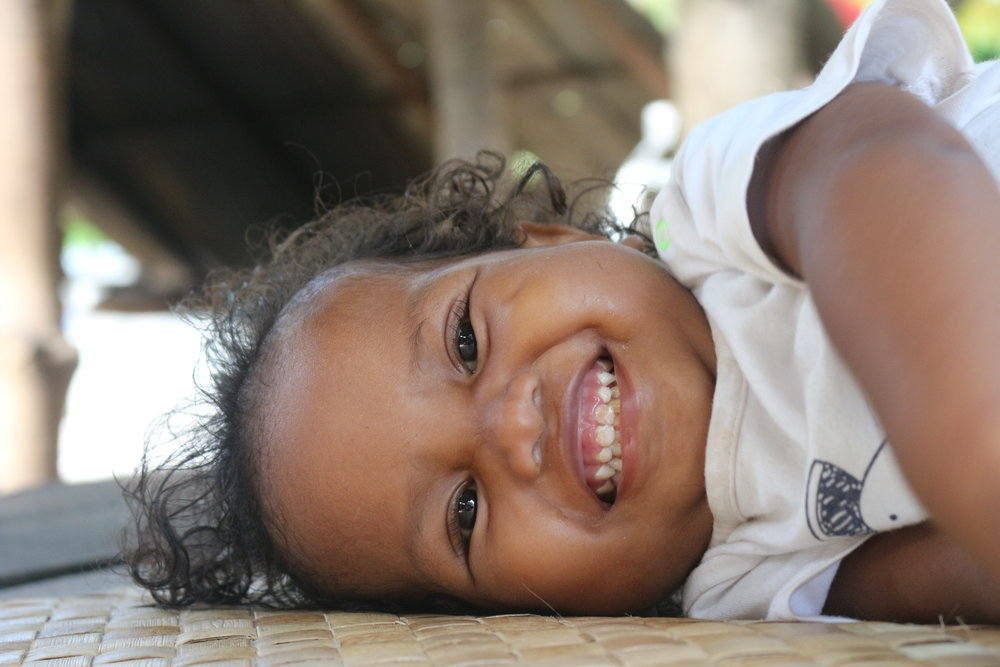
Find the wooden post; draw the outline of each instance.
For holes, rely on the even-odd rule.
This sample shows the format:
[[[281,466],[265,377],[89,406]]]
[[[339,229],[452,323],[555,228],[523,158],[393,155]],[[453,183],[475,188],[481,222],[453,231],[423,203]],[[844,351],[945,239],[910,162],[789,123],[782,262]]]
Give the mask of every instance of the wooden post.
[[[75,353],[60,335],[58,289],[59,274],[58,255],[60,236],[55,222],[59,193],[58,158],[62,148],[61,101],[62,58],[70,6],[68,0],[1,0],[0,5],[0,144],[4,149],[0,157],[0,492],[10,492],[56,478],[56,440],[66,389],[75,364]]]
[[[506,153],[509,148],[504,128],[496,82],[497,78],[492,66],[485,25],[487,3],[479,0],[427,0],[428,20],[428,58],[433,106],[436,118],[436,134],[435,149],[437,161],[458,157],[471,158],[481,149],[491,149]]]
[[[806,7],[802,0],[682,0],[680,25],[670,49],[671,80],[676,103],[681,112],[686,129],[742,101],[805,83],[808,79],[802,31]]]

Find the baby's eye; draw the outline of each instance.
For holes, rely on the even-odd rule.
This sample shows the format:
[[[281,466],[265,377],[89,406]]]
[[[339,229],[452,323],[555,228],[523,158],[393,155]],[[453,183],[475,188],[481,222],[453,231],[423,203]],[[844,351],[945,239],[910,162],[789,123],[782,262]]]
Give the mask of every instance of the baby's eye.
[[[456,330],[455,337],[455,346],[458,357],[467,371],[471,374],[475,374],[477,367],[477,345],[475,333],[471,321],[467,314],[460,322]]]
[[[466,552],[468,552],[468,546],[475,523],[477,510],[477,489],[475,483],[469,481],[456,497],[454,510],[455,522]]]

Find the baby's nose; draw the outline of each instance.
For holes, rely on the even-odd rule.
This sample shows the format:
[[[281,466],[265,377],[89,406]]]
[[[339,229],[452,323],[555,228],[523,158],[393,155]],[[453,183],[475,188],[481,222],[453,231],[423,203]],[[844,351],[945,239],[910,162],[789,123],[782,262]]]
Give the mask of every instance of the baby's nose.
[[[499,396],[491,402],[486,421],[489,445],[499,453],[511,471],[517,476],[526,480],[534,479],[540,473],[545,431],[545,427],[541,409],[540,383],[537,377],[530,373],[523,373],[513,378]]]

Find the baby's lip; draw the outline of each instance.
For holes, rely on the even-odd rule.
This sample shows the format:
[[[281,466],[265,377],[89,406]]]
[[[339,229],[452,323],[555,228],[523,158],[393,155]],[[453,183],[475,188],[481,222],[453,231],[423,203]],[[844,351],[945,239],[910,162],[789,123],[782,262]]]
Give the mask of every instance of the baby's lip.
[[[581,443],[581,436],[579,426],[580,422],[581,400],[580,393],[584,378],[600,356],[596,353],[583,364],[567,387],[563,401],[562,436],[560,440],[568,460],[573,475],[582,491],[590,498],[597,501],[586,482],[584,475],[583,457]]]

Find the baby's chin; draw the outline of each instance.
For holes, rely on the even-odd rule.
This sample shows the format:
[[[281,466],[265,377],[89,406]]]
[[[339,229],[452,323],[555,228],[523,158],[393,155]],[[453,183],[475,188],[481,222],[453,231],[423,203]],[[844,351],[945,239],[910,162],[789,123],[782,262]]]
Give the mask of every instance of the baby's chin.
[[[613,616],[636,615],[646,615],[649,610],[670,597],[669,593],[662,596],[643,597],[640,601],[632,600],[625,602],[611,600],[580,604],[572,604],[562,608],[557,608],[558,612],[565,615],[580,616]],[[542,608],[537,608],[532,611],[544,612],[553,610]]]
[[[602,616],[645,615],[654,607],[670,599],[683,583],[683,579],[677,582],[656,582],[647,580],[638,585],[634,582],[622,582],[617,591],[595,591],[582,584],[576,591],[567,591],[562,594],[546,593],[543,589],[535,590],[519,598],[516,602],[509,600],[479,600],[473,603],[475,607],[481,607],[497,612],[508,612],[514,610],[532,613],[550,614],[554,612],[565,615],[584,616]]]
[[[600,615],[604,616],[641,615],[645,614],[653,607],[669,599],[683,582],[664,584],[654,586],[644,586],[640,589],[624,592],[618,599],[589,600],[578,606],[574,605],[566,612],[575,615]]]

